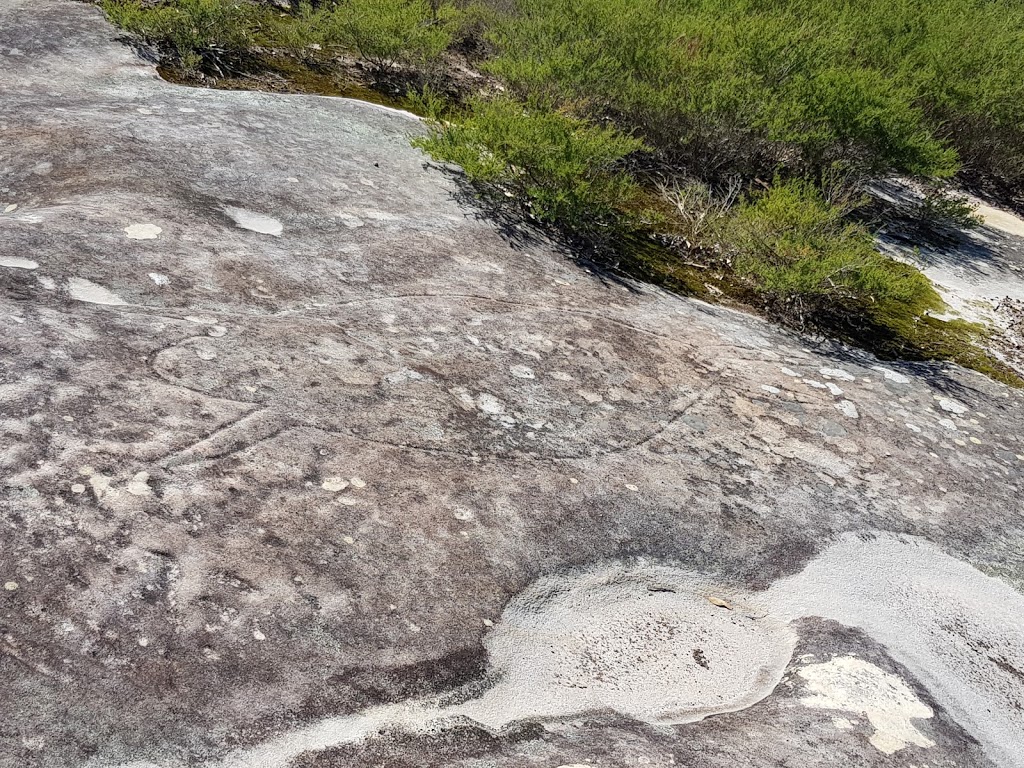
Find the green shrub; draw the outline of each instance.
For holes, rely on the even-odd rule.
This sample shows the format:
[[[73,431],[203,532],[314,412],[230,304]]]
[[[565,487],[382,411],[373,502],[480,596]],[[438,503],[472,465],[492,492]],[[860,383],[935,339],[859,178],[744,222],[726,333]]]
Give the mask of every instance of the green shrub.
[[[917,220],[927,225],[952,226],[968,229],[980,226],[983,220],[975,212],[976,208],[965,195],[950,191],[939,182],[930,182],[925,185],[924,194],[913,213]]]
[[[856,3],[810,0],[781,3],[770,0],[518,0],[515,10],[503,16],[491,33],[500,53],[489,68],[523,94],[542,94],[560,103],[587,104],[592,113],[612,115],[624,130],[637,130],[647,142],[705,178],[717,172],[770,175],[780,163],[797,173],[812,173],[839,159],[875,174],[887,170],[945,177],[957,169],[957,147],[972,161],[996,170],[996,157],[1022,170],[1024,151],[1024,6],[978,0],[862,0]]]
[[[361,57],[379,69],[390,69],[395,67],[428,68],[435,66],[452,41],[457,28],[457,12],[449,0],[344,0],[333,9],[326,21],[329,39],[356,52]]]
[[[430,137],[417,140],[416,144],[436,159],[460,165],[470,180],[490,191],[508,195],[524,203],[539,221],[558,223],[578,233],[594,232],[620,218],[635,200],[638,188],[634,180],[620,168],[626,157],[643,149],[642,143],[606,126],[597,126],[565,114],[538,106],[529,107],[508,97],[494,100],[477,100],[471,103],[468,115],[462,122],[448,123],[435,121]]]
[[[257,9],[247,2],[233,2],[229,0],[165,0],[154,5],[144,4],[138,0],[103,0],[103,8],[112,22],[149,43],[157,46],[188,70],[200,69],[204,64],[217,69],[225,58],[245,54],[253,44]]]
[[[922,316],[930,310],[941,311],[944,305],[930,281],[913,267],[891,259],[876,251],[870,232],[864,226],[843,221],[842,210],[828,203],[814,186],[803,180],[777,181],[770,189],[747,199],[723,228],[724,237],[730,246],[735,273],[752,281],[752,289],[774,313],[802,322],[815,322],[815,316],[846,314],[853,323],[861,316],[866,324],[895,328]]]

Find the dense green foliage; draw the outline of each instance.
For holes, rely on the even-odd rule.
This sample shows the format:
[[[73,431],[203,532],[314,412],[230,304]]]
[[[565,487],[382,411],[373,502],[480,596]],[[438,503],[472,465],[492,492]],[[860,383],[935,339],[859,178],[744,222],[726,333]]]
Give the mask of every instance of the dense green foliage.
[[[451,123],[416,143],[435,157],[459,165],[473,179],[497,192],[525,201],[533,215],[542,222],[562,224],[577,232],[593,231],[621,218],[625,210],[637,197],[637,183],[620,168],[624,158],[642,148],[641,142],[623,135],[611,127],[591,125],[579,119],[538,106],[528,107],[510,98],[471,101],[468,117],[456,123]]]
[[[824,311],[844,311],[884,325],[900,317],[921,315],[930,310],[942,310],[943,303],[930,282],[914,268],[885,257],[875,249],[870,232],[861,225],[843,221],[842,210],[828,203],[814,187],[805,181],[778,181],[769,189],[745,200],[725,225],[725,239],[731,246],[736,273],[752,280],[756,294],[779,311],[802,318]]]
[[[983,150],[1019,165],[1024,104],[1024,4],[986,0],[788,0],[522,0],[491,32],[500,52],[489,68],[522,91],[543,93],[636,128],[654,146],[691,163],[699,157],[704,175],[722,169],[770,174],[778,163],[799,172],[814,172],[837,161],[875,172],[889,169],[925,175],[947,175],[955,169],[957,147],[979,162]]]
[[[324,18],[325,38],[356,52],[364,59],[381,68],[404,67],[427,67],[436,62],[452,42],[455,16],[454,6],[446,2],[431,3],[426,0],[345,0],[332,6],[326,6],[319,12]]]
[[[313,6],[306,2],[297,3],[294,13],[283,15],[267,6],[245,0],[158,0],[156,4],[135,0],[102,0],[103,7],[113,22],[160,48],[186,70],[207,69],[219,74],[220,65],[250,54],[254,48],[284,49],[299,57],[332,46],[353,53],[381,70],[397,67],[424,69],[435,65],[452,42],[458,14],[448,0],[337,0]]]
[[[187,69],[197,69],[204,65],[215,66],[218,57],[244,54],[254,43],[259,9],[251,4],[213,0],[176,0],[155,5],[144,4],[138,0],[103,0],[103,8],[113,22],[146,41],[157,45]]]

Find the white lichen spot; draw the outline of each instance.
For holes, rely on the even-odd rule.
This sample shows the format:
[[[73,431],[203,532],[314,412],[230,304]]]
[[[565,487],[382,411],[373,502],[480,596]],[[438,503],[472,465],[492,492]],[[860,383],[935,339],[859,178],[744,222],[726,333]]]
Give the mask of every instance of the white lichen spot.
[[[626,489],[634,492],[639,490],[638,486],[637,486],[633,484],[625,484]]]
[[[19,587],[18,583],[14,581],[7,581],[4,585],[4,589],[7,591],[16,591]]]
[[[938,401],[938,405],[942,410],[959,415],[967,414],[968,408],[962,404],[950,398],[940,398]]]
[[[144,471],[136,474],[126,486],[125,489],[128,493],[137,496],[149,496],[152,491],[148,484],[150,474]]]
[[[957,431],[957,426],[952,420],[947,418],[943,418],[938,421],[939,424],[945,428],[951,431]]]
[[[477,406],[482,412],[493,415],[503,414],[505,410],[504,405],[497,398],[490,394],[486,393],[482,393],[477,396],[476,401]]]
[[[227,328],[223,326],[219,325],[212,325],[207,331],[207,336],[215,338],[219,338],[225,336],[227,333]]]
[[[521,379],[533,379],[536,377],[531,369],[524,365],[514,365],[510,367],[510,372],[513,377]]]
[[[11,213],[17,210],[18,206],[15,202],[7,205],[4,209],[4,213]]]
[[[355,543],[355,539],[351,536],[347,535],[343,537],[343,542],[347,545],[352,545]]]
[[[783,374],[795,378],[799,378],[800,374],[787,367],[781,367],[780,369]]]
[[[349,482],[342,478],[333,477],[327,479],[321,484],[321,488],[330,492],[337,492],[345,490],[349,486]]]
[[[79,483],[75,483],[70,486],[71,492],[75,494],[81,494],[85,492],[86,488],[84,484]]]
[[[832,382],[827,382],[826,385],[830,392],[835,396],[839,396],[844,394],[844,392],[839,386]]]
[[[603,397],[599,394],[583,390],[580,390],[577,394],[585,400],[589,404],[595,404],[603,402]]]
[[[569,374],[565,372],[558,371],[554,371],[549,374],[554,380],[565,382],[572,381],[573,377]]]
[[[160,273],[152,272],[148,274],[149,278],[157,285],[162,287],[168,285],[170,281],[168,277]]]
[[[855,403],[849,400],[843,400],[835,404],[836,409],[845,416],[854,419],[859,418],[859,413]]]
[[[262,642],[266,640],[266,635],[258,629],[253,630],[253,638],[257,641]]]
[[[901,679],[863,660],[850,656],[842,656],[820,664],[810,665],[799,670],[798,675],[806,681],[808,690],[812,695],[801,699],[801,704],[808,707],[839,710],[865,714],[874,731],[868,740],[877,750],[890,755],[907,746],[931,747],[935,744],[918,730],[911,721],[916,718],[931,718],[934,712],[914,694]]]
[[[350,478],[351,485],[355,488],[360,489],[365,488],[367,484],[364,480],[359,477]]]
[[[824,367],[819,369],[819,373],[825,378],[832,378],[850,382],[855,381],[855,376],[842,369]]]
[[[38,281],[41,287],[45,290],[51,291],[56,289],[57,286],[55,281],[52,278],[45,276],[38,277]]]
[[[162,228],[151,223],[140,223],[130,225],[124,228],[125,233],[129,239],[140,240],[146,240],[155,239],[161,234]]]
[[[834,727],[840,730],[849,730],[854,727],[854,723],[845,717],[832,717],[832,723]]]
[[[978,445],[982,444],[982,441],[976,437],[972,436],[969,439],[971,443]]]
[[[779,388],[769,385],[761,385],[761,390],[766,392],[770,394],[779,394],[782,392]]]
[[[140,647],[148,647],[149,643],[150,643],[149,639],[145,637],[142,637],[137,640]]]
[[[913,432],[918,433],[922,432],[921,428],[911,423],[906,423],[905,426]]]
[[[283,225],[280,221],[273,217],[240,208],[227,206],[223,211],[241,228],[259,233],[277,237],[283,233]]]
[[[6,256],[0,255],[0,267],[5,267],[32,270],[37,269],[39,265],[36,261],[24,258],[11,256]]]
[[[818,389],[826,389],[826,385],[822,383],[812,379],[804,378],[803,382],[813,388]]]
[[[882,372],[884,379],[891,382],[901,384],[909,384],[910,380],[907,376],[880,366],[873,366],[873,369]]]
[[[74,277],[68,280],[67,287],[68,293],[72,299],[89,303],[113,306],[122,306],[128,304],[117,295],[104,287],[86,279]]]
[[[88,482],[92,489],[93,493],[97,500],[102,499],[110,490],[111,482],[111,478],[106,476],[101,473],[96,473],[89,476]]]

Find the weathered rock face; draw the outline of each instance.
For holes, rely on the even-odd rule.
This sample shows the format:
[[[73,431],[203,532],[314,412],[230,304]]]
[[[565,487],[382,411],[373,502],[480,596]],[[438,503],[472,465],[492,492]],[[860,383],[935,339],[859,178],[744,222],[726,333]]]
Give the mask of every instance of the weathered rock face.
[[[222,759],[255,766],[627,764],[682,765],[1018,765],[1024,750],[1024,631],[1020,593],[975,569],[1024,584],[1024,399],[1020,393],[954,367],[883,364],[855,352],[794,337],[741,314],[600,279],[541,241],[513,241],[461,199],[457,185],[408,145],[419,124],[409,116],[345,100],[191,90],[162,83],[92,8],[58,0],[5,0],[0,8],[0,584],[0,766],[197,765]],[[567,616],[562,632],[521,645],[558,650],[570,674],[497,653],[514,626],[538,633],[556,608]],[[680,679],[699,690],[705,672],[730,691],[704,703],[679,693],[668,713],[647,680]],[[575,575],[620,572],[571,611]],[[760,704],[694,724],[690,712],[731,710],[763,695],[782,680]],[[854,543],[879,531],[923,537],[938,547],[882,536],[878,547]],[[540,707],[530,692],[543,689],[564,706]],[[764,638],[743,622],[775,621]],[[594,679],[592,695],[566,695]]]

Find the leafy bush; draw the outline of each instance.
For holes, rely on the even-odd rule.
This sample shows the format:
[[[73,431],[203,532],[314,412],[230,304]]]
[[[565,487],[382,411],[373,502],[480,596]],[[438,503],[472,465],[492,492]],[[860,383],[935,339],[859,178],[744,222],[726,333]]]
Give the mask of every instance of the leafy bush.
[[[975,212],[975,207],[965,195],[949,191],[940,183],[932,182],[925,185],[924,194],[914,212],[916,219],[927,225],[954,226],[968,229],[980,226],[982,220]]]
[[[144,4],[139,0],[103,0],[103,9],[114,23],[147,42],[159,46],[168,55],[175,59],[187,70],[198,70],[205,64],[216,69],[224,57],[244,54],[252,46],[257,9],[249,3],[226,0],[165,0],[155,5]]]
[[[335,7],[326,21],[329,39],[350,49],[379,69],[390,69],[396,66],[426,68],[434,66],[451,43],[456,30],[457,13],[453,5],[446,0],[344,0]]]
[[[780,163],[797,173],[813,173],[839,159],[874,173],[888,170],[945,177],[957,168],[956,146],[978,163],[1016,156],[1015,165],[1023,167],[1024,59],[1024,5],[973,1],[865,0],[855,3],[809,0],[781,3],[768,0],[518,0],[515,11],[506,14],[491,33],[500,52],[489,68],[524,94],[540,93],[562,103],[584,103],[592,113],[612,115],[624,129],[637,129],[647,142],[706,178],[716,173],[771,174]]]
[[[535,217],[542,222],[557,222],[579,233],[596,231],[622,216],[637,196],[637,184],[621,167],[626,157],[643,149],[642,143],[607,126],[597,126],[557,111],[523,104],[510,98],[472,101],[467,117],[460,122],[447,123],[435,120],[432,135],[415,142],[435,158],[461,166],[469,178],[490,191],[507,194],[524,202]]]
[[[822,313],[832,316],[843,313],[854,323],[859,315],[870,324],[894,327],[923,316],[928,310],[941,311],[943,303],[928,279],[911,266],[893,260],[876,251],[870,232],[864,226],[843,221],[842,210],[828,203],[814,186],[803,180],[777,181],[770,189],[747,199],[724,227],[726,240],[731,245],[735,273],[752,280],[752,289],[775,313],[806,323]]]

